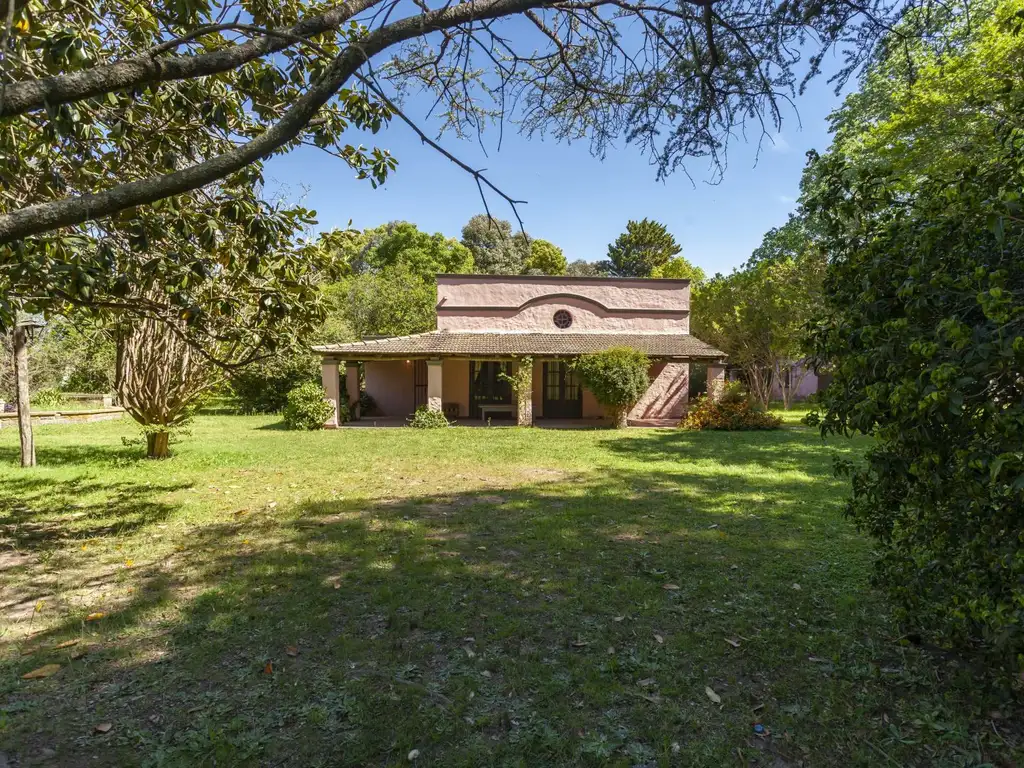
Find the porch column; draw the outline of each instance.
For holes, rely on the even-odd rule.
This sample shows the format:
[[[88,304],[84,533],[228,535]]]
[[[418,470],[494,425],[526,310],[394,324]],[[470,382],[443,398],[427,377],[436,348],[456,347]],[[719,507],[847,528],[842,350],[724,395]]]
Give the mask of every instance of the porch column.
[[[517,364],[519,368],[528,372],[529,379],[524,384],[522,392],[516,392],[517,410],[517,422],[518,426],[533,426],[533,364],[531,359],[528,364],[524,360],[520,360]]]
[[[351,420],[356,420],[361,417],[359,400],[360,400],[359,368],[357,362],[346,362],[346,394],[349,407],[349,416]]]
[[[330,358],[324,357],[322,361],[322,385],[325,391],[325,399],[332,404],[332,411],[324,424],[324,428],[336,428],[339,423],[340,378],[338,361]]]
[[[427,360],[427,405],[429,410],[434,411],[442,411],[443,406],[442,401],[442,367],[443,361],[439,359],[434,360]]]
[[[725,365],[720,365],[708,364],[707,369],[707,393],[709,398],[716,401],[720,398],[723,392],[725,383]]]

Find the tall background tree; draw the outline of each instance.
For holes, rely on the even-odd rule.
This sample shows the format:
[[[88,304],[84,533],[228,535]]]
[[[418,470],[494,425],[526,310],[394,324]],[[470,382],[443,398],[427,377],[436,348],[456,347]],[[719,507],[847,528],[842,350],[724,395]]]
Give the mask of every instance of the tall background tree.
[[[528,274],[551,275],[556,276],[566,274],[567,261],[561,248],[548,241],[534,238],[530,240],[529,246],[530,252],[524,264],[524,273]]]
[[[830,258],[826,280],[825,309],[813,337],[814,351],[835,377],[824,395],[819,415],[824,433],[864,432],[874,438],[864,462],[844,467],[853,475],[849,515],[877,540],[876,580],[892,594],[909,627],[939,643],[988,653],[992,669],[1016,675],[1024,664],[1024,385],[1024,227],[1020,191],[1024,185],[1024,37],[1021,33],[1022,3],[1016,0],[980,8],[981,13],[930,16],[935,35],[905,46],[898,27],[886,51],[834,118],[837,140],[830,151],[812,159],[805,176],[804,205]]]
[[[807,359],[810,349],[807,339],[809,325],[822,311],[822,288],[826,263],[824,251],[815,243],[802,217],[792,217],[784,226],[769,231],[743,268],[725,276],[719,274],[699,285],[692,297],[692,332],[727,352],[732,363],[741,369],[752,394],[766,407],[778,385],[786,409],[809,370]]]
[[[519,232],[513,235],[512,224],[508,220],[494,218],[484,214],[479,214],[472,217],[462,229],[462,243],[472,254],[475,267],[480,272],[485,274],[508,275],[522,274],[530,254],[529,245]]]
[[[682,248],[663,224],[645,218],[639,221],[631,220],[627,222],[626,231],[608,246],[607,261],[602,263],[603,270],[610,275],[622,277],[650,277],[655,269],[664,269],[671,259],[681,252]]]

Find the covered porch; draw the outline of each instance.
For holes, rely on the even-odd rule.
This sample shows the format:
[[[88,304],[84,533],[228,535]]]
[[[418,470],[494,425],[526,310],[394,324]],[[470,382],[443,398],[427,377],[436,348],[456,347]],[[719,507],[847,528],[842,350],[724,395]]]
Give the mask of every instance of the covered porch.
[[[672,426],[684,416],[690,397],[725,379],[723,354],[687,334],[584,334],[468,333],[437,331],[429,333],[316,348],[323,357],[323,386],[336,408],[326,427],[342,425],[342,404],[347,404],[348,424],[364,422],[381,426],[401,424],[422,405],[462,424],[515,424],[520,410],[513,388],[503,375],[515,375],[525,357],[532,359],[528,423],[568,426],[599,426],[605,421],[605,411],[574,373],[570,364],[577,355],[618,346],[637,348],[651,356],[651,386],[629,416],[631,426]]]

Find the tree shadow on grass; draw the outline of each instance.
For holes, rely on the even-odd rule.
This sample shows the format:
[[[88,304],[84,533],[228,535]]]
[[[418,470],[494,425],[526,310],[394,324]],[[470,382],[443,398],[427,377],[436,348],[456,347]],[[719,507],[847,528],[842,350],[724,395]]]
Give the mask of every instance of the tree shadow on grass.
[[[73,541],[128,534],[164,520],[177,507],[156,498],[191,487],[191,483],[177,483],[140,485],[130,482],[97,481],[81,477],[63,481],[38,475],[6,478],[0,500],[0,543],[18,550],[43,552]],[[102,493],[102,500],[94,503],[84,503],[80,499]]]
[[[707,460],[726,466],[753,467],[757,466],[773,469],[831,470],[832,457],[839,453],[848,453],[859,447],[864,441],[855,439],[839,439],[823,440],[817,432],[803,427],[775,430],[737,432],[717,431],[658,430],[609,439],[605,445],[609,453],[651,461],[689,462]]]
[[[381,499],[347,498],[250,513],[241,521],[193,528],[175,557],[153,564],[133,596],[99,623],[84,624],[78,616],[31,640],[43,650],[5,665],[2,688],[11,702],[1,746],[28,760],[45,744],[61,766],[151,762],[164,765],[400,765],[415,748],[427,763],[442,765],[723,765],[740,754],[747,765],[871,764],[877,758],[863,736],[870,732],[895,759],[934,764],[927,737],[914,742],[911,718],[949,696],[950,673],[893,646],[886,608],[866,587],[864,551],[832,505],[801,504],[822,490],[823,479],[610,469],[508,487]],[[72,635],[97,646],[80,660],[68,660],[53,646]],[[16,675],[51,660],[68,666],[49,680],[24,683]],[[754,740],[750,728],[753,719],[769,723],[778,737]],[[903,732],[896,740],[883,734],[882,713]],[[108,736],[89,735],[97,721],[117,724]],[[786,514],[762,508],[766,493]],[[722,698],[721,707],[709,702],[705,686]]]
[[[135,464],[140,461],[145,461],[145,443],[140,441],[137,445],[47,445],[45,440],[37,440],[36,447],[37,464],[41,467],[83,466],[96,463],[122,466]],[[0,446],[0,464],[16,465],[20,463],[20,449],[16,446]]]

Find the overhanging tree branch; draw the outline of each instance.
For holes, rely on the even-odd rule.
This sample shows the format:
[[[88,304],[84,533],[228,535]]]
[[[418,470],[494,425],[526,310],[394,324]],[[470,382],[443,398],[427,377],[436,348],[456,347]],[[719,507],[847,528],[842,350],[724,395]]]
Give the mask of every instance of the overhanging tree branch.
[[[193,190],[221,179],[268,155],[295,138],[316,114],[358,69],[373,56],[393,45],[418,36],[479,18],[488,19],[519,12],[543,3],[539,0],[471,0],[473,1],[402,19],[372,32],[361,40],[352,44],[337,56],[320,79],[265,133],[233,150],[193,166],[166,175],[120,185],[104,191],[35,205],[0,216],[0,243],[7,243],[30,236],[104,217],[117,212]]]
[[[96,97],[150,83],[189,79],[233,70],[248,62],[282,50],[293,44],[295,40],[335,30],[358,13],[377,4],[382,0],[349,0],[318,16],[254,40],[208,53],[189,56],[158,57],[159,50],[152,50],[120,61],[50,78],[28,80],[7,85],[0,109],[0,118],[11,117],[35,110]],[[173,42],[184,42],[187,36]]]

